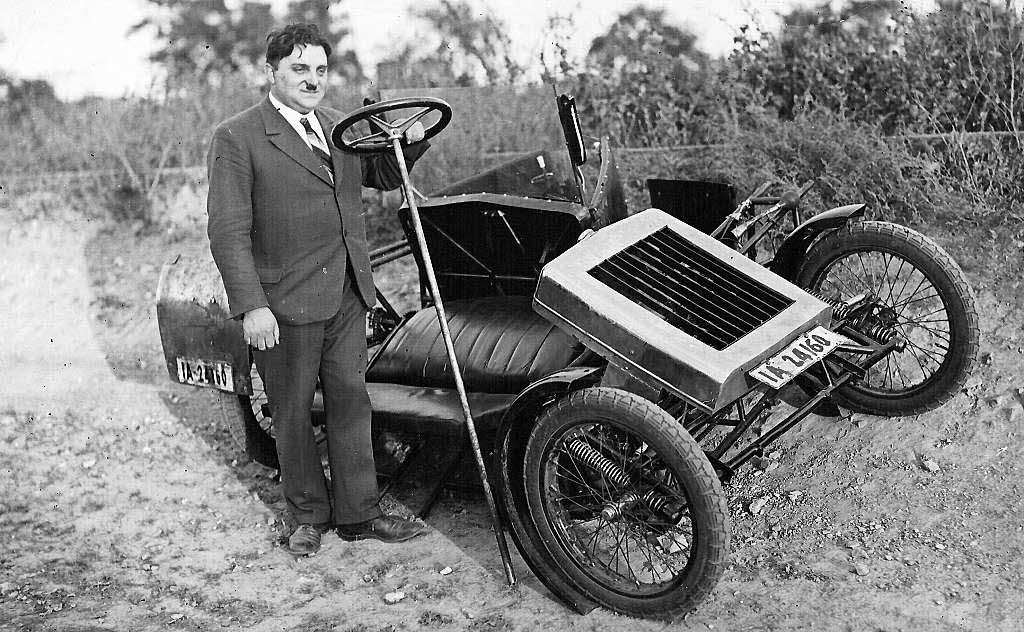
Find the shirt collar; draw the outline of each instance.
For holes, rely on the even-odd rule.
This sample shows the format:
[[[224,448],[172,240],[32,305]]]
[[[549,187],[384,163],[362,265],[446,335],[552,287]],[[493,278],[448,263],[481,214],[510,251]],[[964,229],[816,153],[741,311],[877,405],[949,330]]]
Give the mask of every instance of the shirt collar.
[[[303,118],[307,118],[314,129],[323,139],[323,131],[314,109],[306,114],[302,114],[279,101],[271,92],[268,96],[273,107],[278,110],[290,125],[299,132],[301,137],[305,138],[305,133],[300,121]]]

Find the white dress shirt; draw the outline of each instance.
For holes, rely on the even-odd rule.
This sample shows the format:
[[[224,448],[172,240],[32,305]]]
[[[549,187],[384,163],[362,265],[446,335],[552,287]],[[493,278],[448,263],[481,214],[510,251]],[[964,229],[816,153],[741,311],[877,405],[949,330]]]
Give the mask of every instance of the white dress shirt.
[[[269,98],[272,105],[277,109],[296,132],[303,141],[312,151],[312,147],[306,131],[299,120],[306,118],[314,130],[319,136],[323,145],[322,149],[329,147],[329,144],[325,141],[326,137],[314,109],[305,115],[283,104],[270,92]]]

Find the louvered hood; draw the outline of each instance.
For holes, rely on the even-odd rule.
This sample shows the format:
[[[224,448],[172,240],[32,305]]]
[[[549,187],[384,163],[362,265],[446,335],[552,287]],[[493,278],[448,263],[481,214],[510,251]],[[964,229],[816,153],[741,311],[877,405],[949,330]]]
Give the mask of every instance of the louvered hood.
[[[710,412],[732,402],[752,385],[745,373],[787,344],[794,336],[831,320],[831,307],[792,284],[699,231],[655,208],[614,223],[570,248],[543,268],[534,298],[535,309],[621,369],[657,388],[664,388]]]

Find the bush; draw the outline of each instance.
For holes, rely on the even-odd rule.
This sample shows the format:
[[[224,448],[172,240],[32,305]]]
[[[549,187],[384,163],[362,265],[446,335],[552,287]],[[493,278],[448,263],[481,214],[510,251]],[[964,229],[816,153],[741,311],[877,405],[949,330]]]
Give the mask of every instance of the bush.
[[[912,224],[946,217],[959,212],[963,200],[952,192],[949,178],[943,176],[934,160],[910,148],[906,142],[883,137],[879,130],[824,111],[801,113],[790,122],[764,116],[743,130],[721,129],[719,139],[723,144],[717,147],[691,151],[671,151],[627,155],[620,161],[625,175],[631,209],[648,203],[642,178],[653,177],[720,181],[734,184],[741,198],[763,182],[774,182],[776,194],[814,178],[818,183],[805,199],[804,207],[818,210],[858,202],[867,202],[870,214]]]

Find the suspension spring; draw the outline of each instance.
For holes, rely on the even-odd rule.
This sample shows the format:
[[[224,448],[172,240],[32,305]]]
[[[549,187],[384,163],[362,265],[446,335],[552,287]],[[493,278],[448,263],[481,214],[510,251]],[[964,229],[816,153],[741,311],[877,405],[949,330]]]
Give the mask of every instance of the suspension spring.
[[[840,299],[831,298],[820,291],[814,291],[809,294],[833,307],[833,320],[844,320],[849,314],[851,306]]]
[[[587,443],[581,439],[577,438],[569,442],[567,446],[568,452],[574,457],[603,476],[617,486],[621,487],[630,486],[632,482],[629,476],[618,466]]]
[[[652,512],[663,512],[669,501],[663,496],[658,494],[652,489],[647,492],[641,497],[641,501],[645,503],[650,508]]]
[[[860,329],[863,333],[885,344],[890,342],[898,335],[898,331],[894,326],[880,323],[875,323]]]

